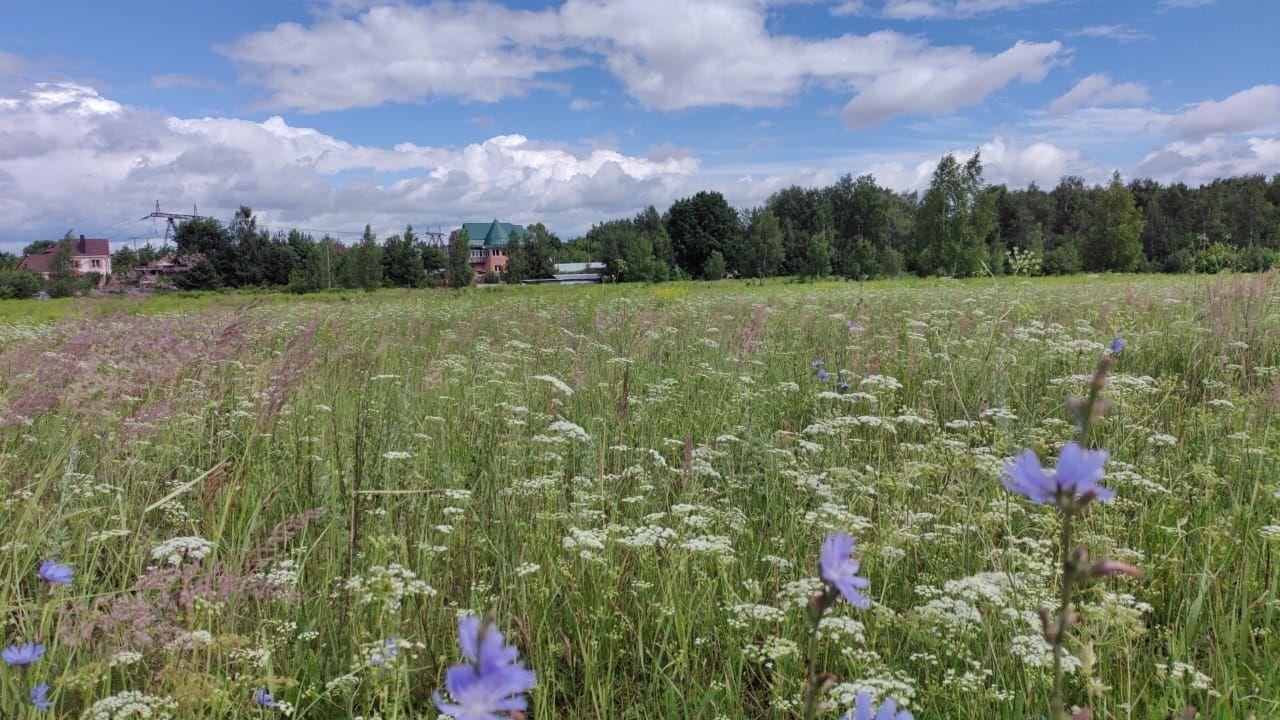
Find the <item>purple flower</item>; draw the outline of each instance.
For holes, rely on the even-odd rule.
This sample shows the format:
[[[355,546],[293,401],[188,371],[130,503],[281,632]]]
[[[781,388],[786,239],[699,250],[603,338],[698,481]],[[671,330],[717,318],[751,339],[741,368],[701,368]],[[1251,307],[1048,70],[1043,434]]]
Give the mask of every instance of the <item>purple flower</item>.
[[[492,623],[470,615],[458,622],[458,638],[461,651],[467,662],[450,667],[446,675],[445,687],[453,702],[446,702],[437,692],[433,697],[439,712],[456,720],[507,720],[506,712],[515,710],[524,712],[528,704],[524,695],[535,683],[536,675],[518,660],[518,650],[513,646],[507,645],[502,634]]]
[[[859,591],[869,588],[869,581],[865,578],[855,575],[860,566],[860,559],[851,556],[855,542],[853,537],[843,532],[836,532],[827,534],[820,552],[820,570],[822,579],[841,594],[856,608],[865,609],[870,606],[870,600]]]
[[[45,652],[45,647],[39,644],[31,643],[24,643],[6,647],[0,654],[4,662],[9,665],[25,666],[35,662],[41,658]]]
[[[851,385],[847,382],[842,381],[837,384],[838,391],[839,390],[842,392],[846,392],[851,389]]]
[[[1126,348],[1126,342],[1122,336],[1116,335],[1115,337],[1108,346],[1109,353],[1113,356],[1119,355]]]
[[[68,565],[49,560],[45,560],[40,563],[38,571],[40,577],[49,583],[63,585],[71,584],[73,579],[73,571]]]
[[[270,692],[265,687],[260,687],[255,690],[254,699],[257,705],[266,708],[272,708],[276,707],[276,702]]]
[[[382,649],[379,651],[374,651],[370,657],[369,664],[375,667],[381,666],[395,659],[398,655],[400,648],[399,639],[394,635],[382,641]]]
[[[846,713],[843,720],[914,720],[914,716],[907,710],[898,710],[896,701],[892,698],[888,698],[877,708],[873,707],[871,695],[866,691],[862,691],[857,694],[855,701],[855,707],[851,712]]]
[[[29,692],[29,698],[32,704],[40,711],[47,711],[52,707],[52,703],[46,698],[50,688],[49,684],[43,683],[31,688]]]
[[[824,365],[824,361],[820,359],[815,359],[810,362],[811,367],[815,368],[819,368]]]
[[[1090,451],[1073,442],[1062,447],[1058,466],[1051,476],[1042,468],[1036,453],[1027,449],[1006,466],[1005,487],[1011,491],[1024,496],[1038,504],[1059,504],[1064,501],[1074,501],[1098,499],[1105,501],[1114,497],[1114,491],[1097,485],[1104,475],[1104,467],[1109,455],[1104,451]]]
[[[824,370],[819,370],[817,374],[818,380],[822,382],[827,382],[830,378],[830,374]]]

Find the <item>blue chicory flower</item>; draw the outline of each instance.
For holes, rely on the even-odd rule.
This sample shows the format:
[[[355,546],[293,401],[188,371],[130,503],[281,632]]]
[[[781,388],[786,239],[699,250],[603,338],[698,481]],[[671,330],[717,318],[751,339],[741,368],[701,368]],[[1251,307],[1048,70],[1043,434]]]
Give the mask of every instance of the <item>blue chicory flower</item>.
[[[815,368],[819,368],[824,365],[824,361],[820,359],[815,359],[810,362],[811,367]]]
[[[1109,353],[1113,356],[1119,355],[1125,348],[1127,344],[1122,335],[1116,335],[1115,337],[1108,346]]]
[[[257,705],[264,708],[274,708],[277,704],[270,692],[265,687],[260,687],[255,690],[254,696],[254,700]]]
[[[41,658],[45,652],[45,648],[42,644],[28,643],[7,646],[0,654],[4,662],[9,665],[22,666],[32,664]]]
[[[820,552],[820,571],[822,579],[841,594],[846,600],[856,608],[865,609],[870,606],[870,600],[859,591],[869,588],[869,580],[856,574],[860,566],[860,559],[852,556],[855,541],[853,537],[843,532],[836,532],[827,534]]]
[[[52,584],[66,585],[71,583],[73,579],[73,570],[68,565],[49,560],[45,560],[40,563],[38,571],[40,577],[44,580]]]
[[[843,720],[914,720],[913,714],[907,710],[898,710],[897,702],[892,698],[888,698],[877,708],[873,706],[871,695],[866,691],[860,691],[855,698],[855,708],[844,715]]]
[[[1006,465],[1005,488],[1023,496],[1038,504],[1059,504],[1063,501],[1091,500],[1095,498],[1105,501],[1114,497],[1114,491],[1096,484],[1104,477],[1104,466],[1108,458],[1108,452],[1087,450],[1072,441],[1062,448],[1057,469],[1051,474],[1041,467],[1038,457],[1032,450],[1026,450]]]
[[[851,389],[851,385],[847,382],[842,381],[837,384],[838,390],[842,392],[846,392]]]
[[[435,704],[441,713],[456,720],[507,720],[508,711],[525,711],[529,703],[524,695],[535,683],[536,675],[519,661],[517,648],[506,643],[502,633],[491,623],[470,615],[458,622],[459,645],[466,662],[450,667],[446,675],[445,685],[452,702],[446,702],[437,692],[434,696]]]
[[[42,683],[31,688],[29,692],[29,698],[32,704],[40,711],[47,711],[52,707],[52,703],[46,698],[51,687],[46,683]]]
[[[830,378],[830,373],[824,370],[819,370],[817,374],[818,380],[822,382],[827,382]]]

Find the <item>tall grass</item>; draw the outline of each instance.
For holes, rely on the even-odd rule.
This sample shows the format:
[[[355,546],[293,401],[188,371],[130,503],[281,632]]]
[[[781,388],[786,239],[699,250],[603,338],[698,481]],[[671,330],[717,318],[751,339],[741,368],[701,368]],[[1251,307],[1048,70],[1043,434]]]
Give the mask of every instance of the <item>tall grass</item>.
[[[0,376],[4,377],[0,472],[8,484],[0,511],[0,589],[4,642],[42,641],[49,651],[32,666],[0,668],[0,712],[34,714],[26,689],[47,681],[57,716],[75,717],[100,700],[134,690],[174,717],[265,717],[252,698],[260,686],[304,717],[435,718],[430,697],[455,654],[455,618],[492,610],[539,679],[530,696],[532,718],[798,718],[817,545],[828,528],[857,534],[874,605],[867,613],[833,609],[824,625],[821,666],[837,675],[827,706],[843,713],[860,687],[907,702],[918,718],[1018,718],[1046,714],[1053,658],[1039,636],[1038,606],[1053,606],[1057,514],[1013,500],[1000,486],[1003,461],[1026,446],[1047,457],[1074,434],[1062,398],[1081,391],[1101,351],[1117,333],[1128,339],[1107,391],[1115,406],[1095,436],[1111,453],[1108,481],[1119,497],[1076,519],[1075,537],[1090,550],[1144,567],[1144,579],[1118,578],[1086,590],[1080,606],[1085,619],[1069,644],[1067,698],[1109,718],[1158,718],[1194,704],[1205,718],[1270,717],[1280,713],[1280,602],[1275,562],[1280,552],[1280,444],[1272,420],[1280,404],[1280,286],[1273,275],[1206,279],[1155,277],[802,285],[700,284],[325,296],[196,296],[138,314],[136,304],[78,302],[57,321],[0,324]],[[40,559],[58,559],[77,571],[71,586],[48,586],[35,573]],[[153,558],[155,547],[182,536],[210,541],[207,555],[195,548]],[[823,383],[809,363],[818,358],[832,377]]]

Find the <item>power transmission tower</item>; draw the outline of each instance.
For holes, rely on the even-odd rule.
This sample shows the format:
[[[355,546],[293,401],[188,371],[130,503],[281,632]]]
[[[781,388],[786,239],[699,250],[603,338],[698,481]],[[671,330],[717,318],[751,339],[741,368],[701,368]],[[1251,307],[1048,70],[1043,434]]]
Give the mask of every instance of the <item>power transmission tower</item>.
[[[160,219],[166,221],[165,239],[166,245],[172,233],[176,233],[177,227],[179,222],[188,220],[203,219],[205,216],[198,215],[198,207],[193,205],[193,214],[171,213],[161,211],[159,202],[157,199],[154,211],[140,218],[140,220],[153,219]]]

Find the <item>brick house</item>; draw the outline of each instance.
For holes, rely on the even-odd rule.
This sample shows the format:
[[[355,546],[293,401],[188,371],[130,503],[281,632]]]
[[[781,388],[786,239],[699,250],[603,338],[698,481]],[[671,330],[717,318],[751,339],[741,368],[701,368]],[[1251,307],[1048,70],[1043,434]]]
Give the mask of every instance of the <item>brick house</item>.
[[[463,227],[453,231],[450,235],[450,244],[455,239],[458,233],[465,229],[469,233],[470,263],[478,278],[490,273],[500,273],[508,261],[507,247],[512,235],[521,239],[532,234],[522,226],[500,222],[495,218],[491,223],[463,223]]]
[[[100,273],[104,282],[111,273],[111,257],[109,240],[100,238],[87,238],[83,234],[77,239],[72,240],[76,275],[81,276],[91,272]],[[49,279],[58,245],[54,246],[40,253],[24,256],[17,269],[40,273],[45,279]]]

